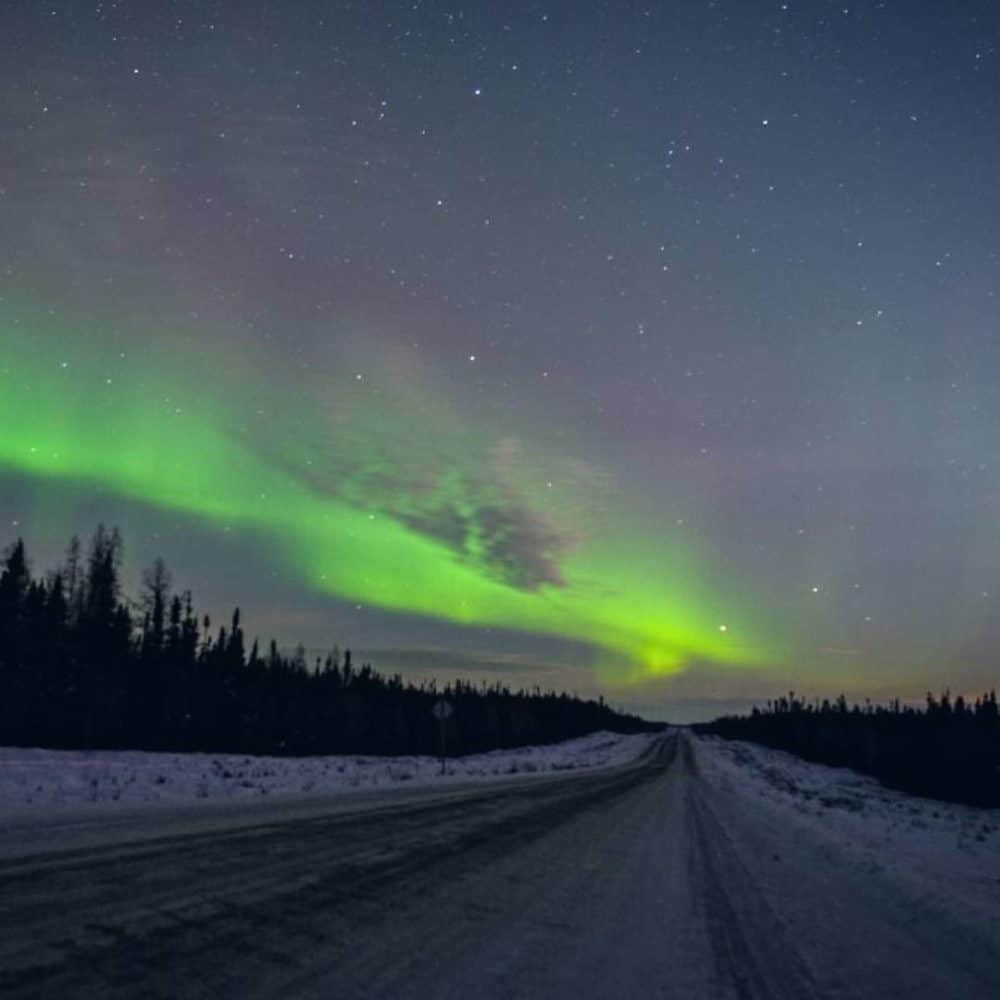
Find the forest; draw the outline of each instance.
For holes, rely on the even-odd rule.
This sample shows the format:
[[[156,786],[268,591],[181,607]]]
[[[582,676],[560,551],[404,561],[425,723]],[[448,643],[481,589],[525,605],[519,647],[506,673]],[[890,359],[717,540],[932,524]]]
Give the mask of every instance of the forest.
[[[729,716],[695,727],[696,731],[747,741],[793,753],[805,759],[827,765],[848,767],[875,777],[883,784],[912,794],[979,806],[1000,807],[1000,726],[996,694],[992,691],[971,700],[945,692],[937,698],[928,692],[923,707],[905,706],[897,700],[883,707],[870,704],[849,706],[843,695],[834,701],[809,702],[792,692],[745,716]]]
[[[119,532],[100,526],[85,552],[75,537],[62,564],[42,577],[33,575],[22,539],[5,551],[0,568],[0,745],[84,748],[229,752],[288,755],[337,754],[426,754],[440,751],[440,729],[430,710],[438,699],[446,698],[455,710],[444,731],[447,752],[453,755],[560,741],[600,730],[633,733],[661,728],[640,718],[616,712],[603,702],[538,689],[513,691],[500,684],[408,682],[398,675],[384,676],[367,664],[356,666],[349,650],[309,662],[302,646],[288,655],[272,640],[264,651],[255,639],[248,647],[238,607],[226,624],[214,630],[209,617],[196,614],[190,592],[173,593],[169,570],[160,559],[145,573],[137,601],[123,596],[121,576],[122,540]]]

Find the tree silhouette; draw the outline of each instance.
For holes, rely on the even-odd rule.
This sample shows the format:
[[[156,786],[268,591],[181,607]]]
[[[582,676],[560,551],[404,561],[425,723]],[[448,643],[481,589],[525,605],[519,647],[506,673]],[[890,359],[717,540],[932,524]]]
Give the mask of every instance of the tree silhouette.
[[[994,691],[976,698],[971,705],[962,694],[953,698],[947,689],[938,698],[928,691],[923,710],[902,706],[898,698],[886,706],[856,705],[849,708],[845,696],[839,696],[835,702],[809,703],[792,693],[769,703],[765,709],[754,708],[748,716],[728,716],[695,729],[729,738],[746,740],[793,753],[806,759],[835,766],[848,766],[876,777],[884,784],[915,794],[985,806],[1000,806],[1000,724]]]
[[[213,636],[211,619],[197,615],[190,593],[174,594],[168,569],[160,559],[144,574],[139,601],[133,605],[120,592],[122,541],[118,531],[97,527],[84,566],[79,540],[70,541],[65,563],[44,579],[32,579],[23,542],[19,540],[4,552],[0,578],[0,744],[18,745],[285,753],[435,753],[438,726],[429,709],[440,696],[450,699],[457,710],[447,737],[450,752],[459,753],[560,740],[601,729],[632,732],[655,728],[642,720],[611,711],[605,704],[542,691],[512,691],[501,685],[407,683],[399,676],[383,677],[367,663],[357,667],[350,651],[336,649],[310,664],[302,645],[286,656],[272,639],[264,656],[255,638],[248,654],[241,612],[235,608],[229,623]]]

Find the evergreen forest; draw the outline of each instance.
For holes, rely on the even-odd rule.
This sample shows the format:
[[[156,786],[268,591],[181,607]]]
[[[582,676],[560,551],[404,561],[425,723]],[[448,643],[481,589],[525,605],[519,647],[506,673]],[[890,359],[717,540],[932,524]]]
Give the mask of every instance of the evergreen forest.
[[[845,697],[810,703],[793,692],[743,716],[729,716],[695,727],[697,731],[752,742],[793,753],[805,759],[832,766],[845,766],[875,777],[884,785],[917,795],[987,807],[1000,807],[1000,726],[996,694],[991,691],[971,700],[945,692],[937,698],[928,692],[924,706],[904,706],[897,700],[886,706],[848,704]]]
[[[273,640],[263,651],[256,640],[248,646],[238,607],[220,628],[195,611],[190,593],[173,593],[168,569],[160,559],[144,574],[141,594],[133,601],[122,594],[120,533],[99,526],[86,550],[74,537],[62,564],[44,576],[33,575],[24,543],[20,539],[7,549],[0,564],[0,745],[295,755],[330,754],[426,754],[439,752],[442,733],[430,709],[441,697],[449,700],[455,712],[445,724],[445,745],[450,755],[561,741],[601,730],[632,733],[661,727],[615,711],[603,702],[535,689],[514,691],[500,684],[409,682],[398,675],[386,676],[336,650],[310,663],[302,646],[288,655]]]

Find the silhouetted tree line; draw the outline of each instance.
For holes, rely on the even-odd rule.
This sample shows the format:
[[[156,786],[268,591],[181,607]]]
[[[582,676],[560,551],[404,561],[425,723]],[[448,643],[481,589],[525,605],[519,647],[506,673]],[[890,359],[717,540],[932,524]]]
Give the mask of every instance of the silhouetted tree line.
[[[948,691],[936,698],[928,692],[924,708],[904,706],[897,700],[886,706],[848,704],[843,694],[837,700],[808,703],[793,693],[768,703],[765,709],[754,708],[748,716],[728,716],[694,728],[698,730],[787,751],[812,761],[835,766],[846,766],[877,777],[884,785],[919,795],[980,806],[1000,806],[1000,721],[995,690],[969,701],[960,695],[952,699]]]
[[[74,748],[121,748],[307,755],[345,753],[401,754],[438,752],[439,728],[430,708],[442,696],[456,709],[446,731],[448,753],[459,754],[568,739],[601,729],[630,733],[657,728],[638,718],[616,713],[604,703],[560,694],[457,682],[446,685],[406,683],[400,676],[382,676],[366,664],[357,669],[348,650],[309,664],[301,646],[289,657],[272,641],[264,652],[255,640],[248,650],[238,608],[227,624],[213,631],[209,618],[196,615],[190,593],[173,594],[169,572],[161,559],[145,574],[140,601],[130,602],[121,594],[120,569],[122,542],[119,533],[100,527],[85,556],[77,539],[71,541],[64,564],[44,578],[32,578],[22,540],[5,551],[0,574],[0,744]]]

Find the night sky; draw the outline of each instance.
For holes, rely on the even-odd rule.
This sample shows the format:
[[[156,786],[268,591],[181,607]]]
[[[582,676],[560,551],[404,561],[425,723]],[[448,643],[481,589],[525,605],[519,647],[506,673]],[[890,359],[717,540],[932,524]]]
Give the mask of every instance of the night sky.
[[[780,692],[914,698],[930,687],[974,692],[996,682],[1000,639],[1000,10],[993,2],[842,2],[484,3],[6,2],[0,15],[0,546],[23,534],[38,571],[57,562],[69,536],[108,522],[123,529],[129,590],[157,554],[213,615],[240,603],[249,631],[319,651],[339,642],[384,670],[606,693],[614,702],[670,719],[700,718]]]

